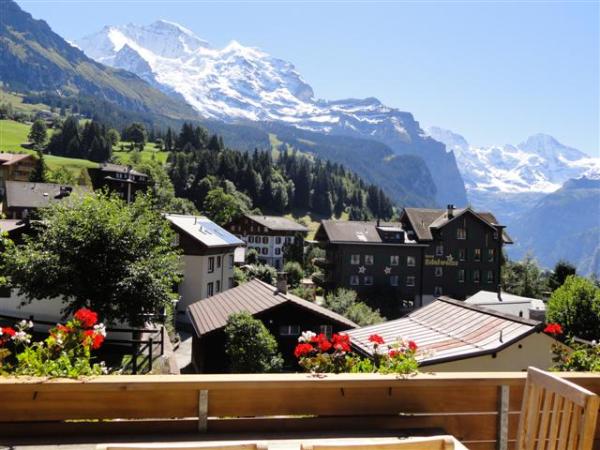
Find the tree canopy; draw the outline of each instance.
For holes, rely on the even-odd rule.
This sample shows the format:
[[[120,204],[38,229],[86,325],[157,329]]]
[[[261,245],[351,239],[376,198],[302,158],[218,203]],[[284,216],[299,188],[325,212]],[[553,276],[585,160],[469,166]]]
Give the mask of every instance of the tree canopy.
[[[276,372],[280,371],[284,361],[278,351],[277,341],[261,321],[253,318],[248,312],[230,315],[225,328],[226,342],[226,353],[229,359],[231,373],[255,373]]]
[[[26,237],[23,245],[11,247],[5,252],[5,272],[12,286],[18,289],[28,300],[64,298],[66,303],[63,313],[67,315],[82,307],[92,308],[109,323],[125,321],[134,326],[142,326],[147,319],[143,314],[160,313],[171,300],[172,286],[180,279],[178,251],[172,246],[173,234],[167,221],[151,207],[149,198],[139,195],[133,203],[127,204],[115,195],[98,194],[83,196],[74,196],[40,211],[41,221],[31,224],[35,229],[31,236]]]
[[[573,275],[569,275],[562,286],[553,292],[547,305],[546,318],[548,322],[556,322],[562,326],[564,333],[569,336],[590,340],[600,340],[600,289],[587,279]]]

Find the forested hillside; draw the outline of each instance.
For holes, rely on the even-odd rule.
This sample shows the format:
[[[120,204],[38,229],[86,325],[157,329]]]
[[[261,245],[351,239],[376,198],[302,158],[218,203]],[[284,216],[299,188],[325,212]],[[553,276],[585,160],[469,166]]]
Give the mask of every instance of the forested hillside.
[[[351,219],[389,218],[394,214],[391,200],[377,186],[368,184],[340,164],[313,159],[296,151],[267,151],[241,152],[224,148],[223,141],[215,135],[211,136],[202,128],[185,123],[177,137],[169,130],[164,138],[165,149],[172,150],[168,160],[168,170],[177,196],[190,199],[201,209],[208,193],[225,181],[229,181],[247,197],[252,207],[260,208],[264,212],[270,212],[280,214],[291,211],[312,212],[325,217],[338,216],[347,211]]]

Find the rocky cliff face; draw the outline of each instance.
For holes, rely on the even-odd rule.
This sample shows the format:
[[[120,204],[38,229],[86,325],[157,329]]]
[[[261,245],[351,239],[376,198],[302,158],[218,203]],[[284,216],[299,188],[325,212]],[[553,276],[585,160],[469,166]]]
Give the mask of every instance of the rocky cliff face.
[[[164,21],[158,21],[148,26],[127,25],[107,27],[78,41],[77,45],[97,61],[129,70],[169,92],[177,92],[205,118],[228,122],[245,121],[282,123],[305,130],[331,135],[341,135],[378,141],[387,144],[397,155],[416,155],[424,159],[437,187],[437,204],[453,203],[463,206],[467,201],[464,186],[453,154],[447,152],[443,146],[426,135],[411,114],[384,105],[375,98],[330,101],[316,99],[312,88],[289,62],[273,57],[258,49],[246,47],[234,41],[222,49],[215,49],[182,26]],[[128,58],[119,57],[125,47]]]

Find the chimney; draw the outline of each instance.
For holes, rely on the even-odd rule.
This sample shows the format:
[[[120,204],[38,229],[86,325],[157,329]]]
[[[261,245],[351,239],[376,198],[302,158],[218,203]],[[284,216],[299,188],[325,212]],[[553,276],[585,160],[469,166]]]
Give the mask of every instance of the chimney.
[[[453,214],[454,206],[453,204],[448,204],[447,207],[447,217],[448,219],[452,219],[453,218]]]
[[[501,286],[499,283],[497,286],[497,297],[499,301],[503,301],[501,293]]]
[[[287,279],[287,273],[285,272],[279,272],[278,271],[277,276],[276,286],[278,293],[287,294],[288,290]]]
[[[378,216],[377,221],[377,227],[380,227],[380,219]]]

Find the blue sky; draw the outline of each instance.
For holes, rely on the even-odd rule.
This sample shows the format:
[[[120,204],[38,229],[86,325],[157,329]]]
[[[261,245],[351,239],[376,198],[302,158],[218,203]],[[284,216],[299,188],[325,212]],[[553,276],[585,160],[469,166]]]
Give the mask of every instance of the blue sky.
[[[387,104],[413,113],[422,126],[438,125],[464,135],[470,143],[479,145],[517,143],[538,132],[550,133],[563,143],[600,156],[599,128],[600,78],[600,10],[598,1],[401,1],[186,1],[18,0],[19,4],[35,17],[46,20],[55,31],[71,40],[96,31],[105,25],[129,23],[147,24],[159,18],[179,22],[218,48],[234,39],[245,45],[256,46],[273,55],[293,62],[319,98],[331,99],[375,96]]]

